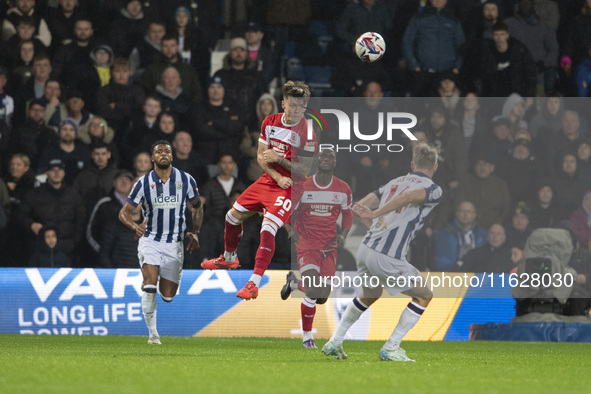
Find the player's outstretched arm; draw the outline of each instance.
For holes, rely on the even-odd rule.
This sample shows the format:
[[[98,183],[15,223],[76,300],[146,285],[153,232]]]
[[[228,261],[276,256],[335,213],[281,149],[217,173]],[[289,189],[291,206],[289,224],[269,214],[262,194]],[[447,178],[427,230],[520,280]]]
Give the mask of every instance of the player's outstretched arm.
[[[265,151],[268,151],[268,145],[263,143],[259,141],[257,153],[257,161],[260,166],[272,179],[276,181],[279,186],[283,189],[286,189],[291,186],[291,178],[282,176],[277,170],[275,170],[265,158]]]
[[[198,239],[202,225],[203,219],[203,206],[200,198],[196,198],[192,203],[192,215],[193,227],[192,232],[187,232],[187,236],[189,237],[189,243],[187,246],[187,250],[190,254],[195,250],[200,248],[199,239]]]
[[[124,225],[130,229],[135,231],[138,237],[142,237],[146,230],[146,225],[148,221],[148,217],[139,225],[132,219],[131,215],[134,209],[135,209],[132,205],[127,202],[125,202],[122,208],[119,213],[118,218]]]
[[[374,219],[378,217],[405,207],[411,204],[417,204],[423,202],[426,197],[426,190],[423,188],[419,188],[411,191],[405,192],[393,198],[381,207],[373,211],[368,208],[358,203],[353,208],[355,213],[364,218]]]

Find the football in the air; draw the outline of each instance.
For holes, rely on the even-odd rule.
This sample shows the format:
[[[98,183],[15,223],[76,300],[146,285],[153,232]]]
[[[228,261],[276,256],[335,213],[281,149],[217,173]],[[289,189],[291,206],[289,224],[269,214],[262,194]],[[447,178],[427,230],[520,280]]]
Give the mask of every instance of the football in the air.
[[[366,32],[358,37],[355,43],[355,52],[359,59],[365,62],[373,62],[377,61],[382,58],[385,52],[386,48],[385,40],[383,38],[380,34],[373,32]]]

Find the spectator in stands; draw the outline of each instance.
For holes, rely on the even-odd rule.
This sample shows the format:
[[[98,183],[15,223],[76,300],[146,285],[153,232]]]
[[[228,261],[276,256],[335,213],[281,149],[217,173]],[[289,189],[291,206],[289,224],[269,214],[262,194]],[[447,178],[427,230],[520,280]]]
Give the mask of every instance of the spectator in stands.
[[[62,119],[67,118],[67,108],[65,104],[60,101],[63,99],[60,83],[57,79],[50,79],[45,83],[45,87],[43,91],[43,96],[40,98],[46,106],[45,118],[44,119],[47,125],[56,129],[57,130]]]
[[[577,150],[577,157],[578,163],[579,177],[585,182],[591,182],[591,141],[584,139],[579,142]]]
[[[5,51],[7,52],[8,56],[6,63],[12,66],[18,58],[19,55],[18,50],[20,44],[24,41],[32,41],[34,49],[37,53],[41,53],[47,50],[45,46],[41,41],[34,37],[36,22],[33,17],[25,16],[20,16],[16,22],[17,33],[14,35],[7,41]]]
[[[122,150],[122,158],[130,157],[142,151],[142,147],[136,142],[141,141],[146,135],[154,132],[158,125],[158,118],[162,110],[161,105],[160,98],[154,95],[149,95],[146,98],[142,107],[142,112],[137,114],[132,121],[131,131],[124,140],[124,144],[119,146]],[[129,165],[123,165],[125,168],[129,167]]]
[[[133,165],[135,177],[134,183],[141,177],[149,173],[152,169],[151,155],[147,152],[140,152],[134,156]]]
[[[61,45],[66,45],[72,42],[74,38],[74,29],[75,21],[79,19],[82,14],[78,4],[78,0],[60,0],[57,8],[48,7],[48,12],[47,23],[52,36],[52,45],[54,49],[58,48]]]
[[[118,170],[114,176],[110,190],[107,196],[105,196],[98,200],[92,209],[86,229],[86,241],[99,257],[100,262],[99,266],[103,268],[112,268],[120,266],[112,264],[113,260],[118,260],[116,251],[127,252],[130,250],[122,247],[121,243],[129,241],[128,233],[123,232],[115,225],[119,222],[118,215],[127,197],[131,191],[134,181],[133,175],[128,170]],[[137,237],[131,245],[135,244],[136,248],[133,255],[137,266]],[[129,253],[125,253],[121,258],[126,261],[129,260]]]
[[[177,128],[177,121],[173,114],[166,112],[161,112],[156,123],[157,127],[155,127],[147,134],[142,137],[141,142],[137,145],[140,151],[149,151],[149,149],[153,143],[159,140],[165,140],[172,144]]]
[[[577,111],[568,109],[570,110],[565,110],[562,116],[562,126],[560,131],[545,141],[541,141],[545,144],[541,147],[544,151],[545,169],[547,174],[554,174],[556,170],[557,159],[562,159],[558,157],[559,153],[569,151],[575,152],[581,139],[580,122],[580,118]],[[562,165],[562,161],[558,164]]]
[[[29,40],[25,40],[20,43],[17,49],[18,56],[11,69],[10,73],[12,81],[12,91],[20,92],[31,78],[33,69],[33,60],[35,56],[35,50],[33,41]],[[17,93],[13,93],[14,98],[18,99]]]
[[[278,112],[278,108],[276,100],[271,94],[265,93],[258,99],[256,108],[257,118],[257,122],[248,126],[248,128],[245,132],[240,147],[240,151],[243,158],[250,160],[246,172],[246,179],[251,183],[257,180],[264,172],[258,163],[257,159],[258,145],[258,141],[261,131],[262,123],[267,116]]]
[[[570,215],[570,220],[578,236],[580,244],[590,249],[591,233],[591,191],[587,191],[584,196],[582,201],[582,205],[577,209]]]
[[[522,248],[525,244],[533,229],[531,225],[532,214],[528,205],[521,200],[515,207],[511,221],[506,227],[507,244],[511,247],[517,246]]]
[[[539,17],[541,21],[547,25],[555,32],[558,30],[561,15],[556,1],[550,0],[533,0],[535,14]]]
[[[161,47],[162,39],[166,33],[166,26],[164,22],[160,21],[151,21],[148,27],[144,38],[132,51],[129,57],[132,80],[137,81],[145,69],[145,68],[159,60],[161,56]]]
[[[560,93],[554,92],[547,97],[541,99],[541,108],[540,112],[534,115],[528,123],[529,127],[528,129],[533,139],[537,138],[541,141],[546,141],[553,138],[554,135],[558,134],[562,126],[562,119],[564,111],[564,99]]]
[[[569,217],[572,212],[579,207],[586,191],[591,188],[590,184],[585,182],[578,177],[577,168],[577,163],[576,154],[571,152],[566,152],[559,156],[558,164],[560,170],[550,177],[549,181],[555,193],[556,202],[562,207],[562,217]]]
[[[237,37],[231,40],[230,52],[223,58],[223,68],[215,73],[213,77],[220,77],[224,83],[224,96],[236,106],[244,123],[248,124],[256,118],[256,101],[262,94],[266,92],[266,88],[262,78],[254,62],[247,53],[247,44],[245,38]]]
[[[509,191],[506,182],[494,174],[495,166],[489,151],[480,151],[476,156],[473,168],[474,174],[469,174],[461,180],[455,196],[455,201],[469,201],[474,204],[479,215],[477,220],[483,228],[487,228],[493,224],[503,222],[510,209],[511,203]]]
[[[193,117],[193,104],[190,97],[184,93],[180,74],[175,67],[169,66],[162,72],[161,81],[155,88],[155,93],[160,99],[163,111],[172,113],[179,121],[180,128],[186,128],[193,127],[192,121]]]
[[[579,65],[583,58],[587,56],[587,45],[591,40],[591,0],[586,0],[580,4],[579,13],[565,25],[568,32],[564,41],[561,46],[561,52],[567,59],[562,58],[560,63],[571,64],[574,70]]]
[[[359,61],[356,55],[351,52],[344,57],[335,68],[331,76],[330,82],[333,89],[343,92],[346,96],[357,97],[363,96],[365,89],[369,83],[374,82],[380,85],[380,90],[385,91],[392,91],[392,83],[386,67],[383,62],[368,63]]]
[[[402,39],[402,49],[407,66],[411,73],[411,95],[416,96],[426,95],[438,73],[451,70],[457,75],[462,65],[462,57],[461,52],[465,39],[460,23],[450,10],[444,9],[448,0],[431,0],[431,5],[426,7],[424,11],[416,15],[411,19]]]
[[[27,112],[26,107],[29,100],[43,97],[47,82],[50,78],[52,68],[49,57],[46,54],[42,53],[40,54],[36,54],[33,60],[32,75],[24,86],[15,93],[16,105],[16,121],[19,122],[25,119]],[[59,104],[59,100],[53,103],[56,105]],[[58,87],[60,82],[56,81],[58,85]]]
[[[60,104],[52,115],[46,114],[46,119],[50,118],[48,125],[50,126],[59,127],[64,120],[69,119],[73,121],[78,127],[87,123],[93,115],[85,108],[85,103],[82,92],[78,90],[71,90],[66,93],[66,100],[64,105]],[[51,110],[51,104],[49,104],[47,110]]]
[[[544,91],[546,95],[553,91],[557,76],[557,72],[558,46],[556,34],[548,25],[541,21],[534,11],[533,0],[519,0],[516,14],[512,17],[506,19],[505,22],[509,29],[509,33],[528,48],[536,65],[539,74],[538,80],[543,83]]]
[[[231,154],[221,154],[217,164],[219,171],[217,176],[211,179],[202,187],[200,192],[204,208],[204,222],[200,239],[202,247],[202,257],[206,258],[219,255],[223,249],[224,242],[223,240],[225,216],[232,196],[241,193],[245,190],[245,186],[232,175],[232,173],[236,167],[236,162]]]
[[[358,2],[352,2],[347,5],[336,22],[335,31],[335,35],[345,46],[350,47],[361,34],[367,32],[375,32],[385,37],[389,37],[393,24],[393,16],[392,8],[383,0],[362,0]]]
[[[35,0],[14,0],[15,7],[10,8],[7,12],[6,17],[2,24],[2,39],[5,41],[9,39],[12,35],[16,34],[17,19],[21,16],[26,15],[34,18],[36,22],[35,31],[35,37],[39,39],[46,47],[50,46],[52,41],[52,37],[47,25],[47,24],[41,15],[35,9]]]
[[[448,173],[449,184],[442,186],[451,189],[456,189],[460,179],[464,178],[468,167],[468,158],[463,136],[458,130],[457,124],[450,122],[448,112],[441,106],[436,106],[429,111],[429,118],[423,122],[430,142],[438,149],[438,160],[440,164],[440,168]],[[442,168],[441,163],[445,163]]]
[[[527,104],[523,97],[516,93],[511,93],[505,101],[502,108],[502,114],[492,119],[493,121],[502,118],[509,120],[510,124],[509,126],[510,138],[513,138],[515,134],[518,130],[523,128],[527,129],[528,125],[524,118]]]
[[[93,116],[88,122],[80,127],[79,130],[78,136],[81,141],[88,145],[92,145],[100,142],[108,145],[111,153],[110,161],[115,164],[119,162],[119,156],[116,144],[113,142],[115,134],[115,132],[107,123],[105,119],[99,116]]]
[[[118,16],[111,24],[109,28],[109,36],[111,45],[116,56],[121,57],[128,58],[134,48],[140,44],[143,38],[146,27],[144,13],[142,9],[142,4],[140,0],[125,0]]]
[[[200,86],[206,86],[206,79],[210,73],[211,53],[214,49],[217,37],[210,36],[203,29],[204,25],[200,19],[198,24],[196,23],[197,19],[197,14],[194,19],[191,12],[186,6],[180,6],[175,11],[174,15],[172,35],[178,36],[180,53],[183,63],[191,64],[198,73],[200,80]],[[196,12],[195,7],[192,12]]]
[[[467,253],[463,261],[462,270],[466,272],[481,272],[506,273],[510,272],[514,265],[511,259],[511,249],[506,242],[506,236],[504,228],[501,224],[496,223],[491,225],[488,231],[487,242],[486,244]]]
[[[445,229],[433,232],[433,238],[435,262],[435,269],[441,271],[456,271],[460,269],[462,259],[469,251],[482,246],[487,242],[487,234],[486,230],[480,227],[476,220],[477,214],[474,204],[468,201],[464,201],[459,203],[455,213],[455,219],[447,225]]]
[[[185,131],[178,131],[175,136],[172,143],[173,150],[174,166],[179,169],[188,173],[194,178],[198,186],[201,187],[209,178],[207,167],[208,163],[193,150],[193,142],[190,134]]]
[[[46,126],[44,119],[46,112],[46,107],[45,102],[41,99],[33,99],[29,104],[28,116],[24,124],[17,126],[14,131],[11,141],[11,147],[10,151],[25,154],[31,160],[30,164],[33,169],[37,169],[39,156],[44,148],[52,145],[58,142],[59,138],[53,129]]]
[[[528,204],[531,208],[532,213],[531,224],[533,229],[554,227],[561,219],[560,216],[560,209],[554,198],[554,193],[550,183],[546,180],[542,180],[538,184],[535,198]]]
[[[499,2],[494,0],[487,0],[478,8],[477,17],[472,17],[465,21],[461,17],[460,19],[465,27],[466,40],[469,46],[478,45],[482,42],[483,39],[493,39],[493,26],[499,22],[500,11],[499,8]],[[454,9],[454,13],[459,16],[460,9],[456,6]],[[455,4],[461,4],[461,2],[456,1]],[[475,13],[473,10],[471,14]]]
[[[237,157],[239,150],[240,140],[243,134],[245,122],[242,116],[242,109],[236,107],[235,103],[227,98],[226,93],[227,84],[225,79],[220,77],[217,72],[214,77],[209,78],[208,83],[208,100],[201,106],[197,110],[197,127],[196,134],[193,139],[200,142],[197,147],[197,152],[209,163],[214,163],[216,159],[220,155],[221,149],[228,149],[228,152]]]
[[[245,37],[247,44],[248,55],[255,63],[256,70],[259,72],[266,86],[276,77],[278,77],[278,61],[274,52],[271,48],[263,43],[263,39],[264,35],[262,27],[258,22],[250,22],[245,33]]]
[[[48,163],[46,173],[48,181],[37,188],[27,192],[24,199],[21,203],[20,216],[20,224],[29,231],[30,240],[33,236],[37,236],[42,228],[48,226],[55,227],[60,235],[59,249],[67,254],[71,258],[76,245],[83,233],[85,216],[84,205],[79,195],[75,190],[64,183],[66,165],[60,159],[54,159]]]
[[[35,251],[29,260],[27,265],[30,267],[48,267],[53,268],[72,267],[71,261],[68,257],[58,246],[58,241],[57,228],[53,226],[48,226],[42,228],[39,232],[35,249]]]
[[[68,44],[60,46],[57,50],[53,58],[53,75],[61,81],[67,84],[70,80],[70,76],[71,71],[82,64],[89,65],[91,61],[90,58],[90,52],[93,47],[93,39],[94,32],[92,22],[87,19],[82,18],[75,21],[74,32],[75,39]]]
[[[493,26],[493,40],[484,41],[482,47],[482,56],[479,60],[480,67],[474,83],[481,86],[481,95],[487,97],[507,97],[513,92],[525,97],[534,97],[536,92],[536,66],[528,49],[518,40],[510,36],[507,25],[501,22]],[[475,56],[470,56],[473,60]]]
[[[471,152],[475,147],[479,145],[486,134],[487,126],[484,117],[483,110],[481,110],[479,97],[474,93],[471,92],[466,94],[465,98],[461,101],[461,105],[457,107],[454,116],[454,121],[459,125],[461,133],[464,137],[465,146],[468,152]]]
[[[511,157],[512,149],[512,138],[510,130],[511,125],[508,119],[501,117],[497,117],[492,122],[492,132],[489,136],[482,139],[480,145],[476,147],[476,151],[487,149],[490,149],[491,158],[495,164]]]
[[[137,268],[138,263],[137,252],[137,248],[139,239],[133,230],[129,229],[120,220],[116,220],[106,223],[101,239],[101,246],[99,254],[99,267],[110,268]],[[139,225],[142,221],[141,208],[139,206],[131,212],[131,218]]]
[[[439,75],[434,86],[434,91],[431,95],[435,97],[440,97],[443,105],[448,111],[451,116],[455,113],[456,107],[462,95],[462,92],[459,85],[459,81],[457,75],[450,71],[448,72],[444,72]]]
[[[147,93],[151,93],[161,81],[162,73],[168,68],[172,66],[178,71],[181,79],[181,86],[185,94],[196,104],[200,104],[202,100],[202,88],[200,83],[199,76],[193,67],[182,62],[182,59],[179,54],[179,48],[177,36],[167,35],[162,38],[162,43],[161,48],[162,54],[159,60],[148,66],[141,77],[141,83]]]
[[[10,206],[8,210],[4,209],[0,203],[0,208],[7,217],[8,222],[12,225],[10,231],[5,232],[7,241],[4,246],[6,252],[3,256],[7,263],[14,264],[21,264],[26,260],[27,254],[24,249],[29,246],[24,242],[24,238],[22,230],[18,225],[18,214],[20,209],[20,205],[26,193],[34,188],[35,180],[34,172],[31,169],[31,163],[29,159],[26,155],[17,153],[10,158],[9,173],[5,179],[8,195],[10,199]]]
[[[76,123],[69,119],[67,119],[62,122],[59,132],[59,142],[49,146],[45,147],[39,161],[38,173],[46,172],[46,165],[52,160],[59,160],[61,166],[65,171],[64,178],[59,180],[60,186],[62,182],[70,186],[80,171],[88,166],[90,161],[90,154],[86,145],[77,138],[77,133],[78,127]]]
[[[100,45],[92,49],[89,55],[89,61],[79,61],[79,63],[70,67],[68,71],[69,75],[65,80],[70,89],[75,89],[80,90],[85,104],[85,108],[91,112],[95,112],[95,101],[97,93],[100,87],[108,85],[111,78],[110,68],[114,60],[114,55],[110,46],[106,45]]]
[[[528,201],[531,197],[536,185],[541,172],[539,164],[531,154],[531,144],[525,139],[517,139],[512,146],[511,156],[496,160],[498,164],[495,173],[507,183],[512,201]]]
[[[111,74],[112,78],[109,84],[100,88],[97,93],[95,105],[95,110],[98,115],[103,116],[108,123],[116,130],[118,136],[117,140],[122,141],[124,132],[132,120],[134,114],[140,110],[145,100],[145,96],[143,90],[138,86],[130,84],[130,65],[128,60],[124,58],[116,58],[113,63]]]
[[[575,83],[577,91],[578,97],[591,97],[591,39],[587,44],[587,54],[576,67],[575,76]]]
[[[0,66],[0,120],[5,122],[10,131],[12,127],[12,120],[14,113],[14,101],[12,97],[8,95],[5,91],[5,87],[8,81],[8,71],[6,67]],[[5,136],[6,139],[8,136]]]
[[[111,154],[110,147],[102,141],[94,143],[91,147],[91,161],[90,165],[78,174],[72,186],[82,198],[86,212],[89,216],[97,201],[106,196],[110,192],[117,169],[115,165],[111,162]]]

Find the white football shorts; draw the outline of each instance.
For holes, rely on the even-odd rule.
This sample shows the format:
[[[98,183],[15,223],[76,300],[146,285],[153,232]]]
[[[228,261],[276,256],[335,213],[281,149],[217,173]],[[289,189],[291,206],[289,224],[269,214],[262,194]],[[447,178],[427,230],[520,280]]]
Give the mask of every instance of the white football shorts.
[[[183,241],[168,243],[155,241],[145,237],[141,237],[138,246],[138,255],[140,267],[144,264],[154,265],[159,267],[159,276],[175,283],[179,284],[181,279],[184,256]]]
[[[395,295],[409,290],[415,288],[415,278],[422,276],[420,271],[412,265],[406,261],[395,259],[395,258],[378,252],[370,248],[364,244],[360,244],[357,255],[358,276],[377,277],[381,286],[391,295]],[[368,278],[366,283],[370,283]]]

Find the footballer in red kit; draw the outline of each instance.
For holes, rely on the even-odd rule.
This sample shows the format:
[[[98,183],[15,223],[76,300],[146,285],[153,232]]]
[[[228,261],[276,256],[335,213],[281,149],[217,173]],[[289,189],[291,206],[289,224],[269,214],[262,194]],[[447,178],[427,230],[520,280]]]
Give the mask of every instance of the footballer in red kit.
[[[306,179],[292,194],[293,200],[296,206],[297,215],[292,229],[290,224],[286,224],[286,228],[296,243],[297,261],[302,280],[298,281],[291,271],[287,276],[287,281],[281,291],[281,299],[287,299],[293,290],[297,289],[305,293],[301,306],[301,310],[304,348],[316,348],[312,334],[312,327],[316,309],[316,304],[324,304],[330,294],[330,288],[327,282],[335,275],[336,269],[337,247],[343,244],[353,223],[353,215],[350,209],[352,201],[352,194],[349,185],[332,174],[336,164],[336,152],[331,149],[322,149],[316,159],[317,169],[316,174]],[[342,230],[337,234],[337,220],[342,215]]]
[[[257,161],[265,173],[242,193],[226,216],[224,239],[224,254],[217,258],[205,261],[200,265],[205,269],[233,269],[239,266],[236,253],[242,234],[242,222],[254,214],[262,213],[264,218],[260,233],[261,239],[255,258],[255,267],[249,282],[237,293],[237,297],[249,300],[257,297],[261,279],[273,256],[275,248],[275,236],[279,228],[290,221],[292,206],[291,193],[301,179],[308,175],[317,149],[317,139],[312,129],[310,134],[304,114],[310,95],[309,87],[301,81],[287,81],[282,90],[283,95],[282,106],[285,112],[268,116],[263,122],[258,144]]]

